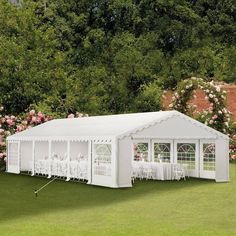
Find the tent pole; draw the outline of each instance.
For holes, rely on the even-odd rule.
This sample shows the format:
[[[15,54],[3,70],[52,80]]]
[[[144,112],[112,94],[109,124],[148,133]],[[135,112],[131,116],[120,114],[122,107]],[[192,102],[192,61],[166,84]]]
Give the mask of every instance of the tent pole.
[[[49,178],[51,178],[51,142],[53,141],[49,140],[49,148],[48,152],[49,150],[48,156],[49,164],[48,162],[49,168],[49,169],[47,170],[49,170],[48,177]]]
[[[34,176],[35,174],[35,140],[33,140],[32,145],[32,172],[31,176]]]
[[[88,142],[88,171],[87,169],[88,173],[88,180],[87,184],[91,184],[92,180],[92,143],[90,139]]]
[[[68,139],[67,144],[67,176],[66,181],[69,181],[70,179],[70,142]]]
[[[20,173],[20,164],[21,162],[20,157],[21,159],[20,150],[20,143],[21,145],[20,141],[17,142],[18,146],[17,152],[18,164],[18,173]]]

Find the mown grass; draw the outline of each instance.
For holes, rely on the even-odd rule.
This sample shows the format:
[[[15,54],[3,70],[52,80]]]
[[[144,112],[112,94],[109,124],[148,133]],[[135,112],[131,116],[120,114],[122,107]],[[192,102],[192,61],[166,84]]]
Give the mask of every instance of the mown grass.
[[[126,236],[167,235],[236,235],[236,164],[231,164],[231,181],[227,183],[215,183],[214,181],[197,179],[189,179],[185,181],[136,181],[134,188],[120,189],[112,189],[71,182],[66,182],[57,180],[46,188],[40,193],[37,199],[34,194],[34,189],[39,187],[49,180],[43,178],[9,174],[5,173],[0,173],[0,235],[59,235],[122,235]]]

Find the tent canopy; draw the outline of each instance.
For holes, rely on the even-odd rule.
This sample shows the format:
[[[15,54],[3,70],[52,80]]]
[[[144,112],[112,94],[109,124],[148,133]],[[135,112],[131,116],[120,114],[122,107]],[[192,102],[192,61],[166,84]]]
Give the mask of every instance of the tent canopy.
[[[208,130],[212,134],[226,138],[228,138],[227,136],[179,112],[175,111],[161,111],[157,112],[136,113],[115,115],[97,116],[66,119],[56,119],[26,130],[15,134],[8,137],[7,140],[16,140],[39,139],[51,138],[55,137],[63,139],[64,138],[70,138],[75,137],[78,139],[90,140],[89,139],[105,137],[110,138],[121,138],[132,134],[143,129],[168,119],[174,116],[179,116],[190,121],[194,124]]]

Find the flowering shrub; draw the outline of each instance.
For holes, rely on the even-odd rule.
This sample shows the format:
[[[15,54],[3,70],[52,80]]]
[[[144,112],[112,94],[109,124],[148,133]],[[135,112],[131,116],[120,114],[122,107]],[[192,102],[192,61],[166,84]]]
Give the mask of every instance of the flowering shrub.
[[[3,115],[4,109],[3,107],[0,107],[0,170],[5,170],[7,154],[6,153],[6,140],[7,136],[14,134],[38,125],[46,122],[53,119],[53,117],[49,115],[46,115],[41,112],[36,113],[35,110],[31,110],[28,114],[21,116],[7,115]],[[89,116],[86,114],[84,114],[76,112],[77,113],[68,115],[68,118],[76,118]]]
[[[181,81],[178,85],[177,89],[172,98],[172,103],[168,106],[172,109],[174,109],[186,114],[192,116],[196,109],[196,105],[192,105],[188,104],[189,100],[195,98],[195,90],[198,88],[202,89],[205,93],[205,99],[209,101],[210,105],[209,108],[200,113],[200,112],[195,113],[198,114],[196,118],[201,122],[219,131],[229,135],[229,123],[231,122],[230,115],[231,113],[227,110],[225,106],[226,96],[226,91],[221,90],[220,86],[216,86],[213,82],[206,82],[202,79],[193,77],[187,80]]]
[[[231,137],[229,149],[229,153],[230,159],[232,161],[236,161],[236,134],[232,135]],[[232,127],[232,128],[235,134],[236,127]]]
[[[236,134],[235,136],[236,128],[235,124],[235,128],[231,120],[231,113],[227,110],[225,106],[226,96],[226,91],[222,91],[221,87],[216,85],[212,82],[206,82],[202,79],[193,77],[190,79],[182,81],[178,84],[177,89],[172,98],[172,103],[168,106],[172,109],[177,110],[190,116],[197,114],[197,120],[221,132],[230,136],[230,147],[229,154],[230,160],[236,160]],[[205,99],[209,101],[210,106],[202,112],[196,112],[196,105],[191,105],[187,102],[196,97],[195,90],[199,88],[205,92]]]

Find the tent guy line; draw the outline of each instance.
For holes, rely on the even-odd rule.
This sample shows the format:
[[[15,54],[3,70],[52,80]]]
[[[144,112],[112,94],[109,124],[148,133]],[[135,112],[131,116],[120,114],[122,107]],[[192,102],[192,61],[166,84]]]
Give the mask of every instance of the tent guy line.
[[[47,186],[59,177],[55,177],[47,183],[37,190],[34,190],[35,196],[36,197],[38,197],[38,193]]]

